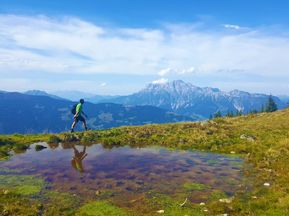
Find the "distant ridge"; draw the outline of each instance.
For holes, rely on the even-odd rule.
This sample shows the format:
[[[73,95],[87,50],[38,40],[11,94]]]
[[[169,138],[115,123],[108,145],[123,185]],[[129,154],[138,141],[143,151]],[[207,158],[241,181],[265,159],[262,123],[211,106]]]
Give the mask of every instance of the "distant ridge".
[[[56,133],[65,131],[69,131],[73,120],[73,116],[70,111],[75,102],[61,99],[61,100],[53,98],[49,96],[24,94],[15,92],[6,92],[4,93],[0,93],[0,134],[24,133]],[[166,110],[151,106],[134,106],[106,103],[94,104],[87,102],[85,105],[84,110],[89,117],[87,122],[90,129],[103,129],[127,125],[138,125],[158,123],[164,123],[186,121],[191,121],[195,119],[170,112]],[[81,124],[79,124],[77,129],[81,129]]]
[[[263,105],[267,102],[269,96],[264,94],[251,94],[245,91],[235,90],[228,92],[221,91],[220,89],[216,88],[205,87],[203,88],[195,86],[190,83],[185,82],[181,80],[174,81],[160,84],[150,84],[140,91],[136,93],[127,96],[123,96],[108,100],[103,100],[106,102],[110,102],[133,105],[151,105],[170,110],[179,114],[201,119],[209,118],[209,116],[219,111],[224,114],[225,114],[229,111],[237,112],[235,111],[249,112],[252,110],[260,110]],[[272,97],[275,101],[280,109],[287,107],[278,97]]]
[[[62,100],[69,100],[61,97],[55,96],[57,95],[50,94],[44,91],[38,90],[30,90],[23,93],[25,94],[35,96],[47,96],[55,99]]]

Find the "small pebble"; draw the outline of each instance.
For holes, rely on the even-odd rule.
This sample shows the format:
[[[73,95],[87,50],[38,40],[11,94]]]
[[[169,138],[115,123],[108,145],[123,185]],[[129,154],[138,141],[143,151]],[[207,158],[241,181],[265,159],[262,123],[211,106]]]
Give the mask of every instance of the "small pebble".
[[[3,192],[6,196],[9,192],[8,190],[4,190]]]
[[[206,209],[202,210],[205,212],[208,212],[208,210]]]
[[[157,213],[164,213],[164,210],[158,210]]]
[[[224,199],[219,199],[220,202],[225,203],[231,203],[233,199],[234,198],[222,198]]]
[[[269,187],[270,185],[270,183],[264,183],[264,186]]]
[[[257,196],[252,196],[253,199],[257,199]]]
[[[203,202],[200,203],[201,207],[202,206],[206,204]]]
[[[229,153],[234,154],[235,154],[235,151],[232,151]]]

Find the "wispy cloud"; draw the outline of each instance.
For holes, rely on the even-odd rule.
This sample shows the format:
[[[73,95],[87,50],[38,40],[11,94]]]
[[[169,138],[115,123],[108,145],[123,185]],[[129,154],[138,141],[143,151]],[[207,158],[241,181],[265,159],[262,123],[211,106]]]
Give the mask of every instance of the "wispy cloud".
[[[222,25],[226,28],[231,29],[240,30],[241,28],[242,27],[238,25],[228,24],[227,24]]]
[[[161,79],[155,80],[151,83],[155,84],[164,84],[168,82],[168,79],[162,78]]]
[[[289,37],[285,35],[274,34],[268,30],[242,28],[238,25],[226,24],[220,30],[214,31],[209,29],[205,30],[193,24],[180,25],[174,24],[153,29],[139,28],[124,28],[99,25],[73,17],[56,18],[43,16],[29,16],[7,15],[1,14],[0,19],[0,71],[23,73],[21,78],[25,78],[25,73],[35,73],[90,74],[108,73],[113,74],[156,75],[163,77],[168,76],[177,76],[187,74],[201,74],[209,76],[218,73],[225,74],[223,78],[228,78],[228,74],[233,75],[239,73],[267,76],[277,76],[289,78]],[[223,28],[228,28],[243,31],[227,31]]]
[[[104,82],[99,85],[102,87],[104,87],[108,85],[106,84],[108,83]]]
[[[173,68],[169,68],[163,69],[160,71],[159,71],[158,75],[161,76],[176,75],[180,75],[191,74],[195,72],[195,68],[194,67],[190,67],[190,68],[183,69]]]

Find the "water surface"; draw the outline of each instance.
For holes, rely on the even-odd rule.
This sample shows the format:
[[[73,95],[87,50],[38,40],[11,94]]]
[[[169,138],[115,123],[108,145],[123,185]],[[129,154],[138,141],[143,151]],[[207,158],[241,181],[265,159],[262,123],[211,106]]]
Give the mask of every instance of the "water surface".
[[[142,196],[150,191],[173,196],[180,194],[184,194],[192,202],[202,202],[207,200],[213,191],[221,191],[230,196],[235,192],[242,180],[242,160],[237,157],[229,157],[224,155],[200,152],[196,151],[175,151],[157,147],[141,148],[120,147],[109,149],[105,149],[102,145],[98,144],[87,146],[67,144],[57,145],[40,144],[49,147],[41,151],[35,151],[35,145],[31,145],[29,150],[22,154],[16,154],[9,161],[0,162],[1,167],[20,170],[21,174],[30,174],[42,177],[49,183],[51,189],[71,193],[80,197],[84,200],[90,200],[101,194],[108,194],[120,204],[126,205],[132,200]],[[190,189],[184,186],[192,183],[205,185],[206,187],[202,189]]]

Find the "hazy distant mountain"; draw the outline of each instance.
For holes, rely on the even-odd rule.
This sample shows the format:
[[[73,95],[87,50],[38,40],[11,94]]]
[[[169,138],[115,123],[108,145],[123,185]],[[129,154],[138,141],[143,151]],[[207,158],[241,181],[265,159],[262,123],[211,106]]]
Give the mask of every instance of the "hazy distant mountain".
[[[34,96],[26,94],[16,93],[0,93],[0,134],[23,133],[61,132],[69,130],[73,120],[73,116],[70,111],[74,103],[70,101],[54,99],[47,96]],[[139,125],[151,123],[160,123],[186,121],[194,120],[192,118],[181,116],[156,107],[148,106],[127,106],[110,103],[95,104],[89,103],[85,103],[84,110],[89,117],[88,122],[88,126],[93,129],[102,129],[126,125]],[[82,127],[79,123],[78,128]]]
[[[24,94],[36,96],[47,96],[55,99],[64,100],[68,100],[66,99],[52,94],[48,94],[47,92],[39,90],[30,90],[25,92],[24,93]]]
[[[94,94],[85,92],[77,91],[54,91],[51,93],[59,97],[67,99],[73,101],[78,101],[82,98],[90,98],[95,96]]]
[[[136,93],[131,95],[118,97],[110,100],[105,100],[111,102],[129,105],[151,105],[170,110],[179,114],[189,116],[197,117],[200,119],[208,118],[210,115],[220,111],[224,114],[230,111],[239,111],[248,112],[255,109],[260,110],[262,106],[268,101],[268,95],[262,94],[252,94],[243,91],[235,90],[228,92],[224,92],[216,88],[205,87],[205,88],[198,87],[180,80],[175,81],[162,84],[150,84],[142,90]],[[277,97],[273,97],[279,108],[284,108],[285,104]]]
[[[116,98],[120,96],[116,96],[102,95],[95,95],[95,96],[87,98],[84,98],[86,102],[87,101],[93,103],[99,103],[105,100],[111,100]]]
[[[289,103],[289,96],[287,95],[279,95],[278,98],[282,101],[287,104]]]

